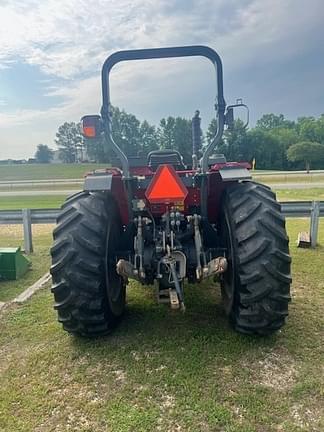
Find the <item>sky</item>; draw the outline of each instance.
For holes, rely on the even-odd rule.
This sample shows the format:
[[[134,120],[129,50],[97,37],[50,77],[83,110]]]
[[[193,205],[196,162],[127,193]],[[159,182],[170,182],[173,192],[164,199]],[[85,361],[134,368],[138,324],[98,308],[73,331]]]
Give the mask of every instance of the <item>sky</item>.
[[[101,104],[101,66],[108,56],[117,50],[184,45],[207,45],[215,49],[222,58],[224,71],[224,93],[226,102],[230,104],[241,98],[249,106],[251,126],[266,112],[283,113],[287,118],[295,119],[301,116],[318,116],[324,112],[324,0],[78,0],[0,0],[0,159],[33,157],[38,144],[43,143],[55,149],[55,134],[59,126],[66,121],[78,121],[82,115],[99,113]],[[212,65],[204,58],[141,61],[120,63],[113,68],[111,75],[111,95],[113,104],[135,114],[139,119],[158,124],[161,118],[170,115],[191,118],[196,108],[200,110],[205,129],[212,118],[215,95],[215,76]]]

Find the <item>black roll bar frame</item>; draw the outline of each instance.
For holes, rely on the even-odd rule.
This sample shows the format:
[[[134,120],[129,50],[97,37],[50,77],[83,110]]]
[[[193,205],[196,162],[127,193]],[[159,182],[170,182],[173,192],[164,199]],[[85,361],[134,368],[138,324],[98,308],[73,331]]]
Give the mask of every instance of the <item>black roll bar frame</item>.
[[[130,178],[129,163],[126,155],[115,142],[112,136],[111,119],[111,109],[109,79],[110,73],[112,69],[117,63],[125,61],[151,59],[156,59],[180,57],[186,57],[201,56],[210,60],[215,67],[216,77],[216,95],[215,106],[217,125],[217,130],[213,139],[204,152],[201,163],[201,171],[204,175],[208,169],[208,161],[209,157],[222,137],[224,129],[226,104],[224,99],[223,90],[223,72],[221,59],[217,52],[206,46],[199,45],[189,46],[158,48],[118,51],[109,56],[104,63],[102,69],[102,102],[101,115],[103,122],[104,133],[106,141],[112,148],[121,161],[124,178]]]

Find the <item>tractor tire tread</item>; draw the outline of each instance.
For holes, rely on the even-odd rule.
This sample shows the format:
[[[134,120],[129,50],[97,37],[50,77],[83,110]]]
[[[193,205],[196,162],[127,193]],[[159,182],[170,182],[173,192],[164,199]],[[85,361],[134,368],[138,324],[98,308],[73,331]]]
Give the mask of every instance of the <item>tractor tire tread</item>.
[[[88,337],[92,337],[107,334],[113,329],[119,320],[119,316],[114,315],[110,307],[107,297],[104,272],[105,240],[105,229],[112,217],[116,217],[115,204],[112,197],[102,197],[99,193],[91,194],[87,192],[81,192],[72,196],[62,205],[62,209],[57,219],[58,224],[53,233],[54,243],[51,249],[52,261],[51,271],[53,283],[51,291],[54,295],[54,307],[58,315],[58,320],[69,333]]]
[[[243,333],[264,335],[273,333],[282,327],[288,314],[288,308],[291,279],[290,270],[289,239],[286,233],[285,224],[285,219],[281,213],[281,208],[274,193],[266,186],[253,182],[244,182],[235,185],[227,191],[224,204],[228,213],[233,236],[235,260],[237,272],[233,306],[230,314],[230,318],[236,330]]]

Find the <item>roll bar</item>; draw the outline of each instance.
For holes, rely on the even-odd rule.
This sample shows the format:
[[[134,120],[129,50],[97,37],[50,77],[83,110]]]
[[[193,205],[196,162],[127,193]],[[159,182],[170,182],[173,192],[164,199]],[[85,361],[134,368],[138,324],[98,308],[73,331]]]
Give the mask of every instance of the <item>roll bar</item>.
[[[191,46],[159,48],[119,51],[113,54],[107,58],[102,67],[102,103],[101,114],[103,121],[105,137],[121,161],[125,178],[129,178],[129,165],[127,157],[124,153],[114,141],[112,136],[111,127],[110,102],[109,75],[113,66],[120,62],[133,60],[154,59],[182,57],[202,56],[210,60],[215,67],[217,88],[216,91],[216,97],[215,108],[218,128],[214,138],[205,151],[202,159],[201,168],[204,174],[208,169],[208,159],[222,136],[224,127],[224,115],[226,105],[223,94],[223,78],[222,63],[218,54],[212,49],[206,46],[195,45]]]

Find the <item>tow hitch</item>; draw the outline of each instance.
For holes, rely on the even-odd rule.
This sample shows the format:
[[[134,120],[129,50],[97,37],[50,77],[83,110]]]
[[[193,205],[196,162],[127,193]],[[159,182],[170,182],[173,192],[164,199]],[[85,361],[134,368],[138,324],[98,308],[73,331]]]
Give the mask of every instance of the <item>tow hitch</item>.
[[[161,224],[157,229],[150,218],[138,216],[134,220],[138,230],[134,240],[134,251],[133,260],[119,259],[116,266],[116,271],[128,284],[128,279],[134,279],[143,284],[147,284],[157,282],[158,302],[170,304],[172,309],[185,310],[183,285],[186,277],[190,278],[189,273],[193,276],[194,280],[199,282],[211,276],[217,276],[227,271],[227,259],[223,256],[213,256],[210,250],[205,250],[201,233],[201,217],[195,214],[186,218],[179,212],[171,211],[163,215]],[[185,237],[188,242],[181,242]]]

